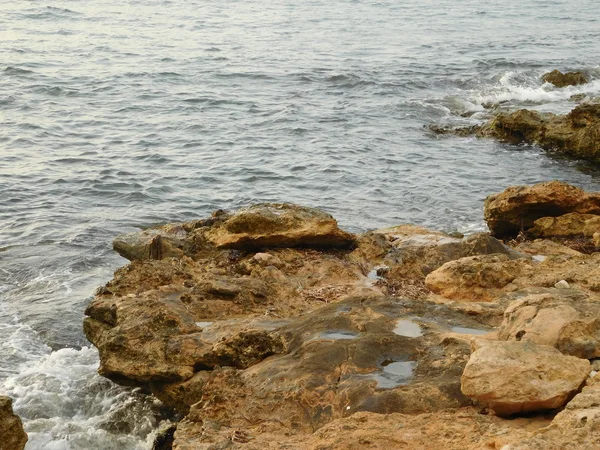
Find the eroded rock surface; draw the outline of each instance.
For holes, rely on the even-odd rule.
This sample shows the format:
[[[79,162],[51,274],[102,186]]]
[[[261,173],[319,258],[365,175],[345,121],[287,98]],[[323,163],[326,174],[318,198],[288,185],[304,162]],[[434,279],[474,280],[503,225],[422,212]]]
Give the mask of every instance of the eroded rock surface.
[[[563,355],[553,347],[526,342],[474,341],[475,350],[471,356],[462,376],[461,389],[464,394],[493,409],[497,414],[502,416],[533,411],[560,408],[582,386],[592,368],[588,360]]]
[[[574,86],[588,83],[589,79],[584,73],[577,71],[564,73],[558,70],[554,70],[548,73],[547,73],[542,76],[542,80],[560,88],[568,86]]]
[[[556,290],[555,294],[535,294],[527,296],[510,304],[504,313],[504,320],[498,330],[498,339],[514,340],[554,346],[564,354],[587,359],[600,357],[600,302],[591,302],[576,293],[570,296],[566,293]]]
[[[511,186],[501,193],[488,196],[485,201],[484,208],[484,217],[492,233],[498,237],[515,236],[521,231],[525,232],[533,228],[536,220],[549,217],[557,217],[571,213],[600,215],[600,193],[589,193],[579,188],[560,181],[551,181],[528,186]]]
[[[5,396],[0,396],[0,450],[23,450],[28,439],[27,435],[24,430],[21,419],[13,412],[11,399]]]
[[[523,109],[512,112],[498,112],[485,124],[466,127],[449,128],[432,125],[430,129],[437,134],[452,134],[460,136],[466,136],[473,135],[485,138],[494,138],[506,143],[519,144],[525,143],[539,146],[544,149],[571,157],[592,161],[596,163],[600,162],[600,103],[583,103],[579,105],[566,115],[559,115]]]
[[[408,448],[482,448],[526,442],[551,423],[552,416],[537,415],[513,421],[479,413],[492,402],[501,414],[544,408],[567,401],[577,388],[571,389],[587,360],[562,356],[597,357],[596,305],[600,305],[600,254],[587,254],[548,239],[510,241],[510,246],[484,232],[464,237],[405,224],[354,236],[339,229],[329,214],[293,205],[260,205],[235,212],[216,211],[209,219],[160,227],[118,239],[114,246],[132,262],[115,273],[115,278],[100,289],[86,311],[85,333],[100,351],[100,373],[118,382],[144,387],[185,417],[167,436],[175,449],[242,448],[389,448],[389,441]],[[461,377],[469,360],[473,336],[502,346],[536,349],[520,353],[521,368],[536,366],[538,379],[552,381],[546,388],[525,386],[534,396],[526,400],[504,397],[499,400],[461,391]],[[559,215],[548,214],[542,194],[537,201],[517,193],[499,217],[521,217],[518,208],[546,213],[532,219],[530,228]],[[589,229],[589,219],[578,217],[568,221],[560,220],[560,229]],[[490,363],[482,373],[498,381],[498,367]],[[551,358],[570,362],[560,371],[546,361]],[[593,195],[581,192],[574,196],[585,205]],[[389,418],[396,417],[403,426],[393,425]],[[481,380],[472,383],[478,388],[487,384]],[[557,229],[558,225],[547,225],[544,230]]]

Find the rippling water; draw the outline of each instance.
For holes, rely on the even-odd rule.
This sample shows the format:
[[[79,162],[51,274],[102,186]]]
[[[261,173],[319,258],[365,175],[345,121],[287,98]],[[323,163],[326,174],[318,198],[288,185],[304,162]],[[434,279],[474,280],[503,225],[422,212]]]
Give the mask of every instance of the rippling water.
[[[432,136],[424,127],[431,123],[449,124],[474,123],[487,117],[481,103],[504,102],[505,107],[527,107],[564,113],[575,105],[568,99],[575,93],[600,96],[600,25],[593,0],[496,2],[469,1],[297,1],[97,0],[3,0],[0,4],[0,348],[0,390],[12,396],[30,434],[28,449],[148,449],[161,414],[159,406],[139,393],[117,387],[95,375],[97,355],[80,332],[83,311],[95,287],[109,279],[114,269],[125,262],[109,249],[112,236],[141,226],[200,217],[217,208],[232,208],[258,201],[289,201],[319,207],[333,213],[343,227],[356,231],[408,221],[440,229],[468,231],[484,228],[481,208],[484,197],[509,185],[559,178],[588,189],[600,190],[600,174],[586,164],[553,159],[535,148],[510,146],[484,140]],[[539,76],[552,69],[583,69],[593,78],[589,84],[560,90],[540,83]]]

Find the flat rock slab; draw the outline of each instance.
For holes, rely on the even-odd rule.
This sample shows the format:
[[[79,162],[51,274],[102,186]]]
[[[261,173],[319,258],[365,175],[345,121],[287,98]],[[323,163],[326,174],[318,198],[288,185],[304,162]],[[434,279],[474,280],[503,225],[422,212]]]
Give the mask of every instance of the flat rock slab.
[[[472,354],[461,378],[461,389],[464,394],[491,408],[499,415],[503,416],[534,411],[560,408],[581,387],[591,370],[590,361],[563,355],[553,347],[525,342],[474,341],[475,350]]]
[[[288,204],[274,204],[260,204],[235,212],[224,221],[213,227],[207,232],[207,239],[218,248],[223,249],[251,250],[274,247],[348,248],[353,246],[355,242],[355,236],[338,228],[336,220],[330,215],[317,209]]]

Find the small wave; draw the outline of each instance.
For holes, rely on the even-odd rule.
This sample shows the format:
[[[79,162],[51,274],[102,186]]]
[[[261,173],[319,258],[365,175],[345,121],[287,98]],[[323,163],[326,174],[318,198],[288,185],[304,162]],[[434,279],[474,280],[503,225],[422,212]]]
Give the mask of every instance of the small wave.
[[[569,100],[571,96],[581,94],[591,96],[600,94],[600,80],[594,80],[587,84],[562,88],[556,88],[547,83],[540,86],[530,86],[515,84],[511,84],[510,80],[506,81],[502,80],[500,84],[501,85],[475,95],[474,100],[479,103],[497,103],[509,101],[525,102],[538,103],[536,104]]]
[[[18,76],[19,75],[28,75],[36,73],[30,70],[9,66],[4,69],[4,73],[8,75],[14,75]]]
[[[14,411],[23,418],[25,428],[29,435],[28,449],[75,449],[105,448],[122,449],[150,447],[154,432],[159,422],[165,419],[158,403],[138,391],[120,387],[97,375],[98,355],[96,349],[84,347],[79,350],[68,348],[49,353],[24,363],[17,372],[6,379],[3,390],[14,399]],[[68,443],[63,439],[68,435]]]

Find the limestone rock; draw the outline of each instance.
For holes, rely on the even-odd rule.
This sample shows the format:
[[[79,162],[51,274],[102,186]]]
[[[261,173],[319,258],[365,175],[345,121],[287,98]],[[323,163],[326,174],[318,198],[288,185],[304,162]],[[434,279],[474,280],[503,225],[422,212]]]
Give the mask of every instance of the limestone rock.
[[[158,260],[169,257],[177,257],[182,255],[183,242],[187,235],[186,231],[182,228],[171,227],[168,231],[164,229],[149,229],[138,232],[134,232],[121,235],[114,239],[113,244],[113,249],[123,257],[131,261],[136,260],[153,259]]]
[[[579,236],[592,238],[595,233],[600,231],[600,215],[592,214],[569,213],[564,215],[556,217],[545,217],[535,220],[533,227],[527,231],[530,236],[539,238],[550,237],[568,237]]]
[[[518,277],[522,276],[531,271],[531,263],[524,259],[510,260],[508,256],[500,254],[491,254],[462,258],[448,262],[427,276],[425,283],[428,289],[446,298],[461,301],[491,301],[510,283]]]
[[[547,421],[536,418],[518,418],[507,420],[491,415],[485,415],[475,408],[462,408],[456,411],[446,411],[413,415],[397,413],[380,414],[368,412],[358,412],[350,416],[335,420],[313,433],[309,434],[284,433],[272,426],[264,430],[257,427],[246,427],[242,428],[222,426],[216,431],[213,424],[205,424],[182,422],[179,427],[174,449],[179,450],[197,450],[201,448],[225,448],[255,450],[322,450],[326,449],[339,450],[359,450],[367,448],[374,450],[408,449],[415,450],[430,450],[435,449],[462,450],[500,449],[509,443],[527,438],[532,432],[545,425]],[[202,434],[213,434],[214,444],[201,443]]]
[[[536,220],[545,217],[555,217],[574,212],[582,214],[600,214],[600,193],[587,193],[581,189],[559,181],[552,181],[529,186],[511,186],[501,193],[489,196],[485,199],[484,210],[484,217],[490,229],[494,235],[502,237],[507,236],[514,236],[521,231],[528,230],[533,227]]]
[[[578,106],[566,115],[555,115],[551,113],[539,113],[535,111],[521,110],[510,113],[498,113],[485,125],[468,130],[480,137],[491,137],[510,143],[526,143],[540,146],[544,149],[561,153],[573,157],[598,162],[600,161],[600,144],[598,140],[600,133],[600,103],[585,103]]]
[[[573,86],[588,83],[589,79],[586,75],[579,71],[569,72],[563,73],[558,70],[554,70],[548,73],[547,73],[542,76],[542,80],[560,88],[568,86]]]
[[[504,313],[504,319],[498,330],[498,338],[504,340],[515,340],[553,346],[565,354],[587,359],[600,357],[600,305],[596,302],[589,302],[558,295],[544,294],[533,294],[525,297],[510,304]]]
[[[12,407],[12,400],[8,397],[0,396],[0,450],[23,450],[28,439],[27,435],[24,430],[21,419],[16,415],[14,413]]]
[[[534,432],[530,437],[517,439],[505,449],[507,450],[598,450],[600,431],[600,383],[596,383],[587,386],[566,405],[565,409],[558,413],[549,425]]]
[[[491,408],[499,415],[503,416],[540,410],[560,408],[582,386],[591,369],[589,361],[569,356],[563,355],[553,347],[526,342],[498,342],[482,340],[474,343],[475,349],[463,373],[461,381],[461,389],[464,394]]]
[[[208,239],[218,248],[224,249],[253,250],[276,247],[345,248],[352,247],[355,243],[355,236],[339,229],[335,220],[331,215],[316,209],[289,204],[272,204],[256,205],[235,212],[223,222],[211,228],[207,233]]]

